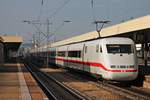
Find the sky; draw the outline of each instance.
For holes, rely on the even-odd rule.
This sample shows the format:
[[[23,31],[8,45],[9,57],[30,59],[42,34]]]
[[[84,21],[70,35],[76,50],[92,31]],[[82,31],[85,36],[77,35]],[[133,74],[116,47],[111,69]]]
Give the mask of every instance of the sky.
[[[52,40],[59,40],[63,39],[77,35],[87,33],[85,32],[95,31],[95,24],[91,23],[97,20],[107,20],[112,21],[108,24],[104,26],[106,27],[111,26],[122,22],[123,21],[127,21],[131,19],[132,18],[136,18],[150,14],[150,0],[93,0],[93,4],[91,0],[43,0],[43,4],[42,5],[42,0],[0,0],[0,34],[14,35],[18,35],[23,37],[25,43],[30,42],[33,37],[34,33],[35,34],[35,38],[40,40],[42,42],[45,38],[43,34],[39,35],[38,34],[39,30],[43,33],[47,32],[46,20],[49,19],[50,23],[49,30],[50,34],[55,34],[49,39]],[[31,23],[23,22],[24,20],[32,22]],[[65,23],[67,22],[63,22],[67,20],[71,21],[72,22]]]

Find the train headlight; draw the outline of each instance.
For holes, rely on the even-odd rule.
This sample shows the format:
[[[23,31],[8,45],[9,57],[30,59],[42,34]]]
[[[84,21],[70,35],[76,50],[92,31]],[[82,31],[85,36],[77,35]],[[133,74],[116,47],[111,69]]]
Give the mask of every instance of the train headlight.
[[[119,68],[123,69],[128,68],[134,68],[134,65],[111,65],[111,68]]]

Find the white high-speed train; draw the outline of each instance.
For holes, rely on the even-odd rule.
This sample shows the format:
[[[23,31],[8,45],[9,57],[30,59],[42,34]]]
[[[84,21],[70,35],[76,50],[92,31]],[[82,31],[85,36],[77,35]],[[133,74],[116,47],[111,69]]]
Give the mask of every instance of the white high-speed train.
[[[49,56],[49,62],[55,64],[59,66],[67,67],[87,72],[92,74],[98,77],[100,77],[107,80],[124,81],[130,81],[136,79],[138,74],[138,68],[137,64],[136,51],[134,43],[131,39],[122,37],[112,37],[108,38],[98,39],[94,40],[77,43],[74,43],[60,46],[49,48],[48,51],[39,51],[40,58],[42,54],[44,59],[46,52],[48,52]]]

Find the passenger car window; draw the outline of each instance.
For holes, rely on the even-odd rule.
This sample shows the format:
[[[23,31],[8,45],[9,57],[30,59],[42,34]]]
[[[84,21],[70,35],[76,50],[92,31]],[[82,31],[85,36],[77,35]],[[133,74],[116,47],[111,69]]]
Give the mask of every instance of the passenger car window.
[[[64,57],[65,57],[66,52],[64,51],[58,51],[57,56]]]
[[[68,51],[68,57],[72,57],[79,58],[81,57],[81,51]]]

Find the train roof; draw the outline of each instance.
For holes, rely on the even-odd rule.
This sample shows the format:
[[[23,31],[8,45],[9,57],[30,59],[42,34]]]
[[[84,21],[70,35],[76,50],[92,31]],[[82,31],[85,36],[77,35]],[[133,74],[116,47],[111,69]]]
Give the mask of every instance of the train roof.
[[[126,33],[131,32],[137,31],[139,30],[150,29],[150,15],[145,15],[147,16],[142,17],[127,21],[128,22],[125,22],[112,26],[105,28],[102,29],[100,33],[101,33],[101,37],[103,38],[106,37],[113,36]],[[98,31],[92,31],[94,32],[90,32],[80,35],[76,36],[60,41],[53,43],[50,45],[53,47],[62,45],[69,44],[77,42],[85,41],[95,39],[97,39],[99,36],[97,32]]]

